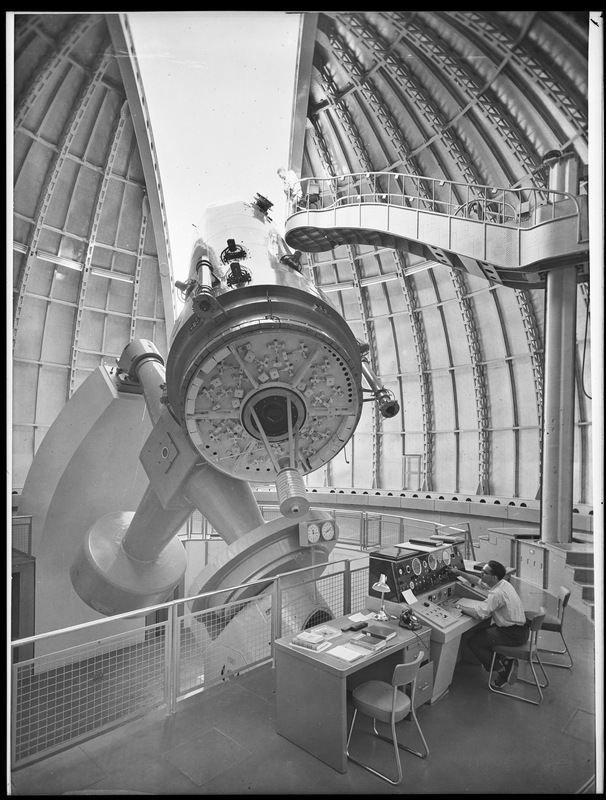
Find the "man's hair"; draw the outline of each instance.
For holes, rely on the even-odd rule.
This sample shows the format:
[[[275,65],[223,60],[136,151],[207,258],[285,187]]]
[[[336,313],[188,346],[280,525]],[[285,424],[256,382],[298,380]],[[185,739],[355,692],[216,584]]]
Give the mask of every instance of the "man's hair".
[[[506,574],[506,569],[503,564],[499,562],[494,560],[489,560],[487,564],[493,574],[500,580],[504,578]]]

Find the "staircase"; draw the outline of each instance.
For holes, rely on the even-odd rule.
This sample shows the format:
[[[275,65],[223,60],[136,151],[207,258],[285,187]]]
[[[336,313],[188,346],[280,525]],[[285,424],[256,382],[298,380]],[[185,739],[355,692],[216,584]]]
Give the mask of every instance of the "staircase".
[[[581,552],[573,551],[566,554],[566,570],[573,573],[572,577],[573,585],[577,590],[581,601],[590,608],[590,619],[595,620],[595,613],[594,600],[595,596],[594,575],[594,555],[593,551],[587,551]]]

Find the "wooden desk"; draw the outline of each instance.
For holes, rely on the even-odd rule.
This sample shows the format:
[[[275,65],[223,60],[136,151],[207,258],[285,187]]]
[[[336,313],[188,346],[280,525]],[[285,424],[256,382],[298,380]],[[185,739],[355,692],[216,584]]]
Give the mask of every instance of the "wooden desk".
[[[330,655],[330,650],[315,652],[289,646],[294,634],[275,641],[277,716],[276,729],[278,733],[341,773],[347,772],[347,691],[366,681],[373,679],[391,681],[395,665],[413,661],[420,650],[424,649],[427,659],[430,653],[430,631],[426,626],[416,632],[423,640],[424,647],[413,632],[400,627],[394,622],[389,622],[396,632],[396,637],[389,640],[384,648],[352,663],[348,663]],[[352,631],[330,641],[331,645],[346,644],[354,635]],[[340,629],[350,622],[346,616],[326,623],[332,627]]]

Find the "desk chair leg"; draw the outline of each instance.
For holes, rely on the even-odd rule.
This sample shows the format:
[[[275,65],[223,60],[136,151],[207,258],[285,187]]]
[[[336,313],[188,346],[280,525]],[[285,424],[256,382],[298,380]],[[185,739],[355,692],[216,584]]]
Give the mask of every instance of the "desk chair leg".
[[[529,663],[535,680],[534,683],[538,691],[539,696],[539,700],[533,700],[511,692],[506,692],[492,686],[492,678],[495,660],[496,658],[496,653],[494,653],[488,678],[488,684],[489,690],[495,693],[518,699],[531,704],[538,705],[542,702],[543,698],[542,688],[545,688],[539,681],[534,666],[532,658]],[[521,681],[532,685],[533,685],[533,681]],[[543,669],[542,671],[547,681],[548,680]]]
[[[398,776],[396,780],[392,779],[386,775],[376,770],[352,756],[349,751],[349,747],[352,734],[357,714],[357,709],[354,709],[353,716],[349,731],[346,748],[346,754],[348,759],[359,766],[393,785],[396,785],[400,783],[402,779],[402,769],[398,749],[396,745],[395,749],[395,754]]]
[[[545,665],[568,669],[571,669],[573,665],[573,659],[567,644],[561,631],[558,631],[564,645],[564,650],[557,650],[549,648],[537,648],[538,652],[542,653],[562,655],[566,655],[569,661],[569,664],[565,664],[548,661],[541,662]]]
[[[373,718],[373,730],[376,736],[384,741],[393,744],[399,748],[419,757],[424,759],[428,756],[429,750],[424,736],[418,722],[416,715],[415,710],[411,708],[411,715],[416,727],[419,736],[423,744],[423,752],[418,751],[408,747],[398,742],[396,732],[395,723],[391,722],[392,734],[392,738],[387,737],[379,733],[376,726],[376,720]]]
[[[529,684],[535,684],[543,688],[548,687],[550,683],[547,675],[544,668],[544,663],[541,659],[539,655],[538,651],[535,650],[533,656],[536,656],[536,662],[535,662],[533,657],[529,663],[531,664],[531,668],[535,677],[535,682],[528,679],[522,678],[518,675],[518,681]],[[539,683],[536,673],[533,667],[533,663],[539,664],[545,683]]]
[[[414,721],[416,728],[423,743],[424,752],[420,752],[413,749],[409,748],[398,742],[395,722],[391,721],[392,735],[393,739],[382,735],[377,731],[376,725],[376,721],[373,717],[373,731],[377,737],[393,745],[398,775],[396,780],[391,779],[386,775],[376,770],[352,756],[349,751],[349,746],[357,714],[357,709],[355,709],[349,731],[346,748],[346,755],[349,760],[381,778],[393,785],[399,784],[402,779],[402,769],[398,748],[416,755],[421,758],[426,758],[429,753],[427,744],[418,722],[414,708],[411,708],[411,715]]]

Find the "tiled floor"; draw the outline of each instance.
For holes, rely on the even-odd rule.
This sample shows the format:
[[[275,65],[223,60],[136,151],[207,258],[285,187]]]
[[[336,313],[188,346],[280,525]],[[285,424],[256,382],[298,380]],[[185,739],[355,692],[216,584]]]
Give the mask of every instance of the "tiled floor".
[[[162,709],[12,773],[10,790],[13,795],[110,794],[386,794],[390,793],[479,794],[567,794],[579,792],[595,772],[594,624],[569,607],[564,630],[575,661],[573,670],[547,668],[551,684],[540,707],[492,694],[486,687],[486,675],[478,665],[459,661],[449,692],[434,705],[423,705],[417,714],[431,752],[425,761],[403,752],[404,781],[395,788],[350,762],[347,774],[340,774],[275,733],[274,672],[269,664],[179,703],[177,714],[167,717]],[[351,745],[376,762],[380,770],[392,768],[393,751],[387,743],[369,739],[370,721],[363,717]],[[548,611],[555,612],[555,599],[514,579],[527,608],[547,603]],[[400,723],[402,741],[412,732],[408,722]]]

